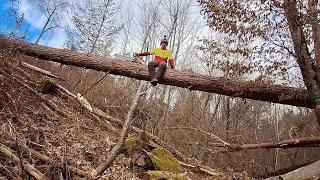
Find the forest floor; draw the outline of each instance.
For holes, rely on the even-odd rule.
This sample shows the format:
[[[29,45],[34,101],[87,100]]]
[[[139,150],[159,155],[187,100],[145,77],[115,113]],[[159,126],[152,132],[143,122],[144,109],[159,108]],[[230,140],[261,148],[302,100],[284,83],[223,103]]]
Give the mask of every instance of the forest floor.
[[[97,116],[87,109],[73,97],[58,89],[44,93],[46,90],[46,76],[33,70],[21,66],[21,61],[24,61],[27,57],[19,55],[6,54],[2,53],[0,56],[0,179],[25,179],[33,174],[34,177],[38,175],[43,176],[49,179],[83,179],[90,175],[91,170],[96,168],[100,164],[106,160],[111,149],[115,145],[116,140],[119,136],[120,130],[111,130],[105,125],[107,120]],[[142,171],[132,165],[131,157],[121,153],[111,165],[99,179],[109,179],[112,177],[116,179],[139,179],[138,174]],[[191,179],[213,179],[210,175],[193,173],[192,170],[186,168],[183,175]],[[227,177],[221,177],[220,179],[224,179]]]

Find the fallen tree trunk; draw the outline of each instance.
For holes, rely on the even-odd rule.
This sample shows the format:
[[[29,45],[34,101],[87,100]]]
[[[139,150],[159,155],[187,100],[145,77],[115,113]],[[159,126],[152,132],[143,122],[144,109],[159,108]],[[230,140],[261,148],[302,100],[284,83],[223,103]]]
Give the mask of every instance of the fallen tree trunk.
[[[318,144],[320,144],[320,137],[305,137],[303,138],[293,139],[285,140],[278,142],[274,142],[255,144],[249,144],[241,146],[240,147],[241,149],[246,150],[252,149],[271,148],[284,148],[297,147],[310,146]]]
[[[278,176],[286,174],[291,172],[299,168],[304,167],[313,163],[317,161],[311,161],[313,162],[309,162],[300,164],[287,167],[279,169],[276,170],[271,172],[267,172],[261,175],[260,178],[265,178]]]
[[[320,166],[320,160],[303,167],[297,169],[293,171],[279,176],[267,178],[263,180],[309,180],[313,179],[315,180],[320,178],[320,170],[319,172]]]
[[[317,161],[311,164],[300,168],[286,174],[280,176],[280,179],[287,180],[299,180],[312,179],[316,179],[320,178],[320,161]]]
[[[196,90],[220,94],[228,96],[244,98],[291,105],[304,107],[313,108],[313,104],[309,100],[307,90],[283,86],[277,85],[263,84],[251,81],[246,81],[234,80],[222,77],[212,77],[193,73],[185,71],[171,70],[167,69],[166,74],[158,83]],[[70,65],[107,72],[111,74],[124,76],[141,80],[149,80],[148,70],[145,66],[127,61],[102,58],[98,56],[90,56],[86,54],[76,53],[68,50],[64,50],[42,46],[15,40],[11,40],[1,37],[0,38],[0,49],[7,51],[19,52],[26,55],[36,57],[43,60],[58,62],[63,64]]]
[[[238,151],[244,150],[259,149],[281,148],[287,148],[306,147],[319,147],[320,145],[320,137],[304,137],[302,138],[301,138],[285,140],[277,142],[271,142],[256,144],[247,144],[239,146],[234,144],[229,146],[225,146],[228,148],[226,149],[224,149],[215,151],[209,150],[212,151],[213,154],[219,153],[224,153]]]
[[[241,146],[241,149],[247,150],[250,149],[275,148],[285,148],[296,147],[311,146],[315,145],[320,144],[320,137],[302,137],[304,138],[292,139],[286,140],[278,142],[273,142],[257,144],[249,144]]]
[[[177,157],[183,161],[188,162],[190,161],[190,158],[188,158],[180,152],[171,146],[161,140],[157,137],[139,128],[135,127],[133,127],[133,131],[137,133],[142,133],[144,132],[147,136],[149,138],[162,147],[164,147],[170,151],[170,152],[174,154],[175,157]]]

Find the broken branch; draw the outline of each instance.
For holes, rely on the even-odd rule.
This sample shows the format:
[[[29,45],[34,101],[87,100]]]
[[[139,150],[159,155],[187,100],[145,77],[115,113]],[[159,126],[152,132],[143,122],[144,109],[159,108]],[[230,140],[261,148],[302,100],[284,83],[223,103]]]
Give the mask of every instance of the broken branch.
[[[24,170],[30,175],[34,178],[38,180],[42,180],[47,178],[39,171],[32,166],[27,162],[21,163],[22,162],[21,161],[13,152],[10,148],[1,143],[0,144],[0,152],[4,154],[6,156],[17,165],[20,164],[22,165]]]
[[[40,68],[33,65],[29,64],[25,62],[22,62],[21,60],[21,64],[22,66],[30,69],[41,73],[50,77],[51,77],[64,81],[66,81],[57,76],[46,70],[44,70]]]

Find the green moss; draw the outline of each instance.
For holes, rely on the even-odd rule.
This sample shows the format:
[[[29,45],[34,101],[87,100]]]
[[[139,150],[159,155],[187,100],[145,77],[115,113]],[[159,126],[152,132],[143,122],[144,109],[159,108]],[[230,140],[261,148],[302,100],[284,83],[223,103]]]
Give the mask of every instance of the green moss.
[[[156,169],[160,171],[167,171],[180,173],[185,171],[183,169],[180,165],[176,158],[168,151],[163,148],[157,148],[151,152],[146,152],[149,156]]]
[[[125,145],[131,150],[138,148],[137,147],[137,145],[143,145],[144,143],[141,139],[132,135],[130,135],[125,141]]]
[[[146,179],[161,180],[165,179],[176,180],[187,180],[191,179],[186,176],[181,174],[171,172],[159,171],[150,171],[148,172],[144,172],[139,174],[138,177],[142,179]]]
[[[148,145],[155,148],[161,147],[158,145],[154,142],[150,140],[149,141]]]
[[[117,180],[112,176],[108,176],[108,180]]]

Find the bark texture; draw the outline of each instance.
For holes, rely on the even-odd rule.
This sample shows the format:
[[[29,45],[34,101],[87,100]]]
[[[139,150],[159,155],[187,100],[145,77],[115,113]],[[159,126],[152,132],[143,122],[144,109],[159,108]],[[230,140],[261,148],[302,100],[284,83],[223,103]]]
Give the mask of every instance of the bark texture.
[[[234,80],[222,77],[212,77],[193,73],[185,71],[174,70],[168,69],[163,78],[158,82],[161,84],[169,85],[196,90],[209,92],[228,96],[244,98],[264,101],[304,107],[313,108],[314,106],[310,100],[307,90],[278,85],[264,84],[251,81],[246,81]],[[1,37],[0,38],[0,49],[10,52],[19,52],[26,55],[36,57],[43,60],[58,62],[66,65],[70,65],[107,72],[111,74],[124,76],[141,80],[150,80],[147,68],[143,65],[122,60],[111,59],[79,53],[75,53],[71,51],[47,47],[16,40],[11,40]]]

